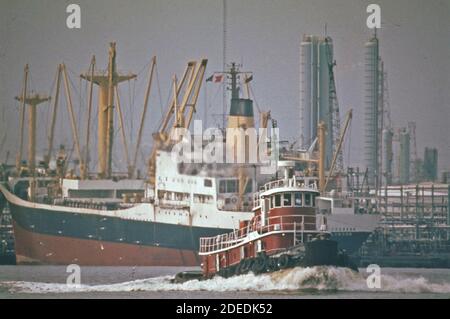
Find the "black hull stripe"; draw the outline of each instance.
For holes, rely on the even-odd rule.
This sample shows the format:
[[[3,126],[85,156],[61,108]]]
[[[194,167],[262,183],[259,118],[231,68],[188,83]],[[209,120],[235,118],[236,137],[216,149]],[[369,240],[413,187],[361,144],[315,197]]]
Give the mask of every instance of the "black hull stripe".
[[[344,233],[336,232],[332,232],[331,239],[337,241],[339,249],[343,249],[349,254],[353,254],[357,253],[367,239],[371,233],[369,232],[350,232]]]
[[[21,206],[10,203],[10,208],[12,216],[15,222],[27,231],[41,234],[111,242],[179,249],[199,251],[199,237],[205,237],[214,236],[232,231],[231,229],[212,228],[202,227],[193,227],[182,225],[144,221],[129,220],[121,218],[90,214],[71,213],[59,211],[48,211],[44,209],[38,209]]]

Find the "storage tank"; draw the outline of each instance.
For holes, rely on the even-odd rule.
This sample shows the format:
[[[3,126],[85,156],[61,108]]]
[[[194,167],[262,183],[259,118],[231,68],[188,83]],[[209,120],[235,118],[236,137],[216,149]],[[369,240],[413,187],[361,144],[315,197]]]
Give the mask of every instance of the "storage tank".
[[[435,181],[437,180],[438,172],[437,174],[438,168],[437,170],[438,164],[438,150],[435,148],[431,148],[425,147],[424,160],[423,169],[424,173],[424,177],[426,181]]]
[[[325,164],[328,169],[330,166],[333,154],[333,135],[332,126],[333,122],[329,104],[330,82],[329,66],[330,58],[333,62],[333,43],[332,38],[312,35],[304,35],[300,47],[300,108],[301,136],[300,143],[302,147],[308,148],[317,136],[317,126],[320,121],[324,121],[328,133],[326,137]]]

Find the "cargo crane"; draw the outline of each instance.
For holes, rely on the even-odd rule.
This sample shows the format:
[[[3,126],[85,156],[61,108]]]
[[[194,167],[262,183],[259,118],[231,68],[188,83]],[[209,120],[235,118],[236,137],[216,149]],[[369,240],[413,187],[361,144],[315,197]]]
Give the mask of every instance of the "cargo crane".
[[[343,170],[344,165],[343,162],[343,154],[341,149],[337,153],[338,148],[337,146],[339,142],[341,128],[340,125],[340,113],[338,101],[335,81],[334,68],[336,65],[336,61],[332,59],[332,53],[330,49],[329,37],[325,37],[325,45],[328,63],[329,79],[329,111],[331,118],[332,127],[328,134],[332,134],[333,148],[333,153],[336,153],[337,156],[336,161],[336,171],[340,174]]]
[[[288,156],[282,155],[281,159],[285,160],[289,160],[308,163],[317,165],[318,169],[319,187],[320,192],[325,192],[329,182],[333,176],[335,170],[338,157],[342,149],[342,147],[347,131],[352,119],[352,109],[350,109],[346,116],[344,127],[339,133],[337,141],[336,149],[333,154],[333,158],[327,178],[325,175],[325,140],[326,128],[324,122],[320,122],[318,128],[318,135],[317,142],[313,143],[315,144],[317,143],[318,151],[318,158],[311,159],[293,156]],[[312,148],[311,150],[308,152],[312,152]]]
[[[172,100],[170,104],[157,132],[153,134],[154,141],[148,163],[148,170],[149,184],[155,185],[156,156],[158,150],[167,150],[178,141],[172,138],[177,128],[189,129],[195,110],[207,63],[207,59],[203,59],[199,62],[193,61],[188,62],[187,66],[179,83],[174,77],[174,91]],[[181,102],[178,106],[178,97],[182,94]]]
[[[332,176],[337,165],[336,164],[340,153],[342,155],[341,151],[343,142],[348,128],[352,119],[352,109],[350,109],[350,110],[347,114],[343,130],[340,132],[338,140],[336,147],[336,151],[334,152],[334,156],[332,161],[329,173],[324,185],[323,190],[325,191],[328,184]]]

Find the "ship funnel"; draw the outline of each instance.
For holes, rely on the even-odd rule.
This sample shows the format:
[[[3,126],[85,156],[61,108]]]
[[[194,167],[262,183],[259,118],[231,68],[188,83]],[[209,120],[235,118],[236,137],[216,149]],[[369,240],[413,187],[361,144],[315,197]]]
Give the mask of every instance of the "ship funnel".
[[[227,128],[251,128],[255,127],[254,122],[253,101],[249,98],[250,94],[249,89],[249,83],[253,76],[248,77],[246,72],[240,72],[236,63],[231,63],[230,71],[226,72],[229,75],[231,95],[231,102],[230,111],[228,117],[228,121]],[[240,89],[238,86],[238,82],[239,76],[243,76],[245,77],[244,84],[246,88],[247,94],[247,98],[240,98]]]

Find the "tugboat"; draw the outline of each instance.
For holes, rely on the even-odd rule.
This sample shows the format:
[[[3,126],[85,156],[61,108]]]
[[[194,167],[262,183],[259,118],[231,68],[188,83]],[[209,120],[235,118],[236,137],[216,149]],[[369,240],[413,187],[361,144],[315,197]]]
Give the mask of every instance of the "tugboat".
[[[254,194],[253,207],[254,217],[249,221],[240,221],[240,229],[217,236],[200,238],[200,250],[199,254],[202,258],[202,271],[204,279],[218,275],[226,278],[232,276],[252,272],[258,274],[296,267],[307,267],[324,265],[350,268],[357,271],[356,267],[345,253],[338,250],[338,245],[336,241],[330,239],[331,233],[327,231],[326,218],[317,221],[316,210],[316,199],[319,195],[316,177],[290,176],[292,162],[281,163],[285,168],[284,178],[266,183],[259,192]]]

